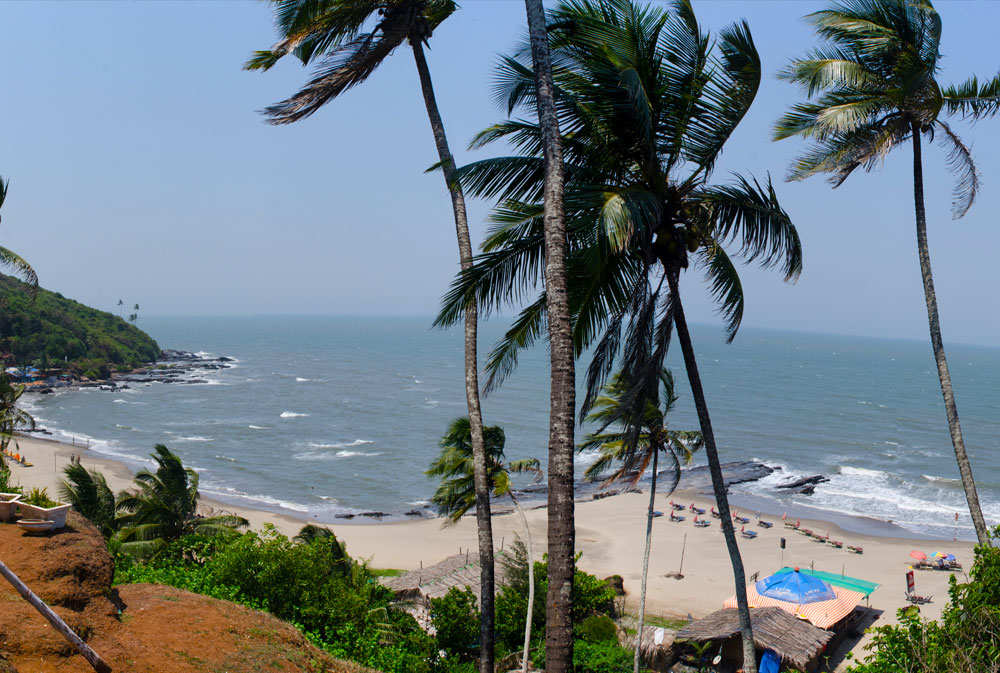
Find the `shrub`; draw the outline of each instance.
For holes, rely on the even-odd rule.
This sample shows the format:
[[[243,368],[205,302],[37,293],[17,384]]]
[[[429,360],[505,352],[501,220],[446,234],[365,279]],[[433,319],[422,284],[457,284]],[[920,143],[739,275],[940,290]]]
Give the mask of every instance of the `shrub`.
[[[431,622],[436,632],[438,647],[447,652],[458,656],[460,660],[466,661],[478,657],[480,614],[474,593],[468,588],[460,589],[452,587],[442,598],[431,599]]]
[[[618,642],[618,630],[614,621],[608,615],[592,615],[584,619],[575,629],[577,638],[589,643],[610,642]]]
[[[44,508],[51,508],[55,507],[59,504],[49,498],[47,488],[43,488],[33,487],[24,497],[22,501],[27,504]]]
[[[575,673],[628,673],[632,670],[634,655],[630,650],[624,648],[615,641],[591,643],[577,639],[574,643],[573,661]]]

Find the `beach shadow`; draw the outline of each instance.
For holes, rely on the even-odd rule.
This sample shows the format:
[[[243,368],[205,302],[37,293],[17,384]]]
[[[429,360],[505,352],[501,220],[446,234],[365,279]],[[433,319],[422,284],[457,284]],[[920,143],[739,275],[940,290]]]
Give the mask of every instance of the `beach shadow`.
[[[829,672],[846,670],[846,654],[854,650],[865,636],[866,630],[877,625],[885,611],[868,607],[858,621],[845,633],[843,637],[828,654],[825,665],[821,666],[820,670]],[[859,655],[864,653],[856,653],[855,660]]]

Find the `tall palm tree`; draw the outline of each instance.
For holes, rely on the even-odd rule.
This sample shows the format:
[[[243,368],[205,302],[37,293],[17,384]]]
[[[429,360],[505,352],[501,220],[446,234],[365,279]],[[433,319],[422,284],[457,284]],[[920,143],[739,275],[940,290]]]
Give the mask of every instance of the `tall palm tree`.
[[[761,76],[760,59],[745,21],[723,29],[715,41],[702,31],[688,1],[676,2],[668,12],[657,6],[639,7],[626,0],[566,0],[550,16],[549,33],[566,164],[568,294],[576,354],[594,346],[581,413],[585,414],[620,359],[623,377],[632,383],[621,404],[628,442],[636,445],[641,428],[634,423],[655,393],[671,336],[676,328],[701,429],[734,575],[744,648],[744,670],[756,670],[743,566],[734,532],[712,424],[679,289],[681,276],[694,263],[705,275],[731,342],[743,316],[744,299],[735,259],[781,269],[789,282],[801,272],[801,246],[795,229],[770,183],[740,176],[721,186],[710,183],[716,160],[755,99]],[[462,273],[447,296],[438,320],[445,323],[460,319],[462,307],[474,301],[483,311],[528,303],[487,361],[493,385],[515,367],[519,350],[533,343],[545,328],[547,282],[535,302],[528,299],[540,285],[539,262],[546,253],[540,199],[544,185],[540,127],[532,122],[514,118],[484,130],[474,142],[479,146],[503,139],[523,154],[479,161],[457,171],[457,177],[470,193],[500,200],[484,250],[470,272]],[[498,75],[497,96],[509,110],[534,109],[533,76],[524,48],[514,57],[503,59]]]
[[[111,537],[119,528],[116,518],[116,503],[114,494],[108,485],[103,474],[95,470],[88,470],[78,463],[72,462],[63,469],[65,477],[61,482],[60,495],[63,501],[71,504],[72,508],[94,524],[106,538]]]
[[[424,49],[434,30],[459,7],[454,0],[270,0],[275,8],[275,20],[281,39],[272,49],[258,52],[246,65],[247,69],[267,70],[289,52],[306,64],[321,58],[312,80],[295,95],[264,110],[271,124],[287,124],[304,119],[350,88],[365,81],[396,48],[407,42],[412,50],[443,176],[451,197],[461,268],[471,267],[473,255],[464,194],[452,178],[455,166],[436,99]],[[477,502],[476,512],[481,573],[481,638],[483,654],[480,666],[481,673],[493,673],[494,609],[494,570],[492,525],[490,515],[478,373],[478,319],[476,307],[471,305],[465,315],[464,326],[465,353],[464,358],[467,409],[472,426]]]
[[[575,569],[574,450],[574,420],[576,400],[575,363],[568,295],[566,222],[564,198],[565,186],[565,169],[546,21],[542,0],[525,0],[534,84],[535,111],[537,117],[544,171],[543,194],[544,276],[548,291],[545,300],[550,351],[550,404],[548,509],[548,587],[546,603],[546,668],[552,673],[569,673],[573,666],[572,586]]]
[[[4,453],[12,441],[17,446],[15,433],[19,430],[24,429],[34,430],[35,426],[34,418],[26,411],[18,406],[19,401],[25,390],[25,386],[18,384],[14,384],[6,373],[0,372],[0,469],[6,468]]]
[[[26,282],[30,285],[29,289],[33,294],[37,292],[38,284],[38,280],[37,275],[33,268],[27,262],[14,252],[4,247],[0,246],[0,264],[10,268]],[[0,208],[2,208],[7,196],[9,181],[5,181],[0,175]]]
[[[441,477],[441,482],[431,499],[441,516],[447,517],[445,525],[457,523],[461,517],[477,504],[474,480],[474,471],[471,438],[471,425],[467,417],[454,419],[440,442],[442,450],[425,473],[430,477]],[[522,661],[522,670],[527,673],[528,668],[534,600],[534,573],[531,531],[524,512],[513,491],[510,474],[530,472],[542,477],[538,459],[528,459],[504,462],[505,433],[500,426],[489,426],[484,428],[484,437],[487,456],[487,469],[489,484],[494,497],[509,496],[519,514],[525,533],[528,564],[528,605]]]
[[[203,517],[197,513],[199,477],[194,470],[184,467],[180,458],[162,444],[157,444],[151,456],[157,466],[155,472],[143,469],[134,478],[135,489],[119,494],[117,506],[121,531],[122,550],[137,554],[147,554],[156,552],[164,543],[192,533],[207,535],[223,534],[250,525],[246,519],[233,515]]]
[[[779,76],[800,86],[810,101],[796,104],[776,123],[775,140],[798,136],[812,141],[812,147],[791,165],[789,180],[801,180],[819,173],[829,173],[831,185],[840,186],[859,166],[868,172],[879,166],[891,150],[912,141],[917,247],[932,344],[952,442],[975,530],[981,544],[989,539],[963,438],[943,343],[929,253],[924,198],[921,138],[938,139],[948,151],[948,165],[958,178],[953,200],[953,217],[963,217],[974,202],[979,186],[979,174],[968,147],[942,118],[942,112],[974,119],[995,115],[1000,109],[1000,76],[981,84],[973,77],[959,86],[944,87],[935,79],[940,66],[941,19],[929,0],[852,0],[836,3],[807,17],[825,43],[802,59],[794,60]]]
[[[648,400],[641,417],[622,424],[622,419],[632,411],[622,405],[632,384],[616,374],[605,388],[604,394],[595,400],[588,420],[598,425],[598,430],[588,435],[578,448],[582,451],[599,450],[599,458],[584,472],[587,480],[603,480],[605,485],[620,481],[628,481],[634,487],[648,468],[652,469],[641,582],[637,634],[633,666],[634,673],[639,673],[652,528],[659,471],[658,462],[661,452],[669,459],[671,483],[667,492],[673,492],[679,480],[681,464],[690,463],[694,452],[703,446],[702,433],[691,431],[676,431],[668,428],[666,419],[677,403],[673,377],[669,370],[663,369],[660,375],[660,394]],[[607,431],[610,426],[620,423],[625,426],[639,427],[638,437],[633,443],[625,429]]]

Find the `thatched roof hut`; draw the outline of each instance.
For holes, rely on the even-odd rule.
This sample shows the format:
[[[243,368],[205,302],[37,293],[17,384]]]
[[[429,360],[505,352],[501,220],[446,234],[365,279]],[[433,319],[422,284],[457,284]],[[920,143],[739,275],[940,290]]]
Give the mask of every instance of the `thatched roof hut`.
[[[785,662],[800,670],[812,670],[829,641],[835,636],[833,632],[821,629],[795,617],[776,607],[750,609],[752,628],[756,647],[761,650],[771,649]],[[680,629],[676,634],[676,641],[688,640],[698,642],[735,640],[734,654],[742,660],[742,652],[739,641],[739,620],[737,609],[728,608],[715,612]],[[729,648],[723,645],[723,657],[730,655]]]
[[[443,597],[451,587],[470,588],[478,600],[480,591],[480,566],[477,553],[471,554],[458,554],[450,556],[434,565],[407,572],[395,577],[386,578],[382,581],[383,585],[394,591],[397,596],[401,598],[422,600],[426,602],[430,599]],[[503,562],[506,552],[496,552],[496,584],[501,585],[506,583],[505,565]]]

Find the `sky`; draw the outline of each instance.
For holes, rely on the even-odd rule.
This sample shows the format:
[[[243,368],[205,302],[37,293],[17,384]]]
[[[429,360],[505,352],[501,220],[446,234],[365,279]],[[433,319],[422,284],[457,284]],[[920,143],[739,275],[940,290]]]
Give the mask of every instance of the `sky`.
[[[278,128],[265,124],[258,110],[295,92],[310,72],[289,58],[267,73],[241,71],[246,57],[276,41],[269,5],[252,1],[19,3],[0,1],[0,45],[5,56],[0,78],[0,174],[11,181],[0,230],[0,242],[32,263],[45,287],[99,308],[115,311],[118,300],[141,306],[141,315],[361,314],[368,315],[433,315],[459,264],[450,204],[440,173],[424,173],[437,160],[411,53],[402,47],[365,83],[303,122]],[[926,338],[927,328],[914,233],[910,148],[898,150],[877,173],[855,175],[836,191],[820,178],[785,184],[786,166],[804,146],[797,140],[770,142],[771,124],[800,94],[774,74],[815,42],[802,16],[823,6],[818,2],[693,0],[703,26],[713,32],[739,18],[748,19],[765,68],[765,80],[752,110],[728,145],[714,179],[724,183],[732,171],[772,177],[804,244],[804,272],[796,285],[784,284],[778,272],[742,271],[747,301],[744,325],[894,338]],[[930,241],[945,340],[1000,346],[1000,314],[997,307],[1000,193],[1000,118],[975,125],[955,124],[976,156],[983,176],[981,196],[971,212],[959,222],[950,218],[951,179],[944,170],[944,153],[936,146],[924,152]],[[492,101],[491,86],[497,58],[517,44],[525,28],[524,4],[519,0],[465,0],[461,9],[434,33],[428,58],[453,152],[459,165],[491,154],[465,150],[475,132],[504,117]],[[995,39],[1000,3],[983,0],[938,2],[944,25],[942,82],[960,82],[973,73],[989,78],[1000,65]],[[718,323],[700,278],[690,278],[684,295],[691,322]],[[479,243],[491,203],[470,203],[474,243]]]

